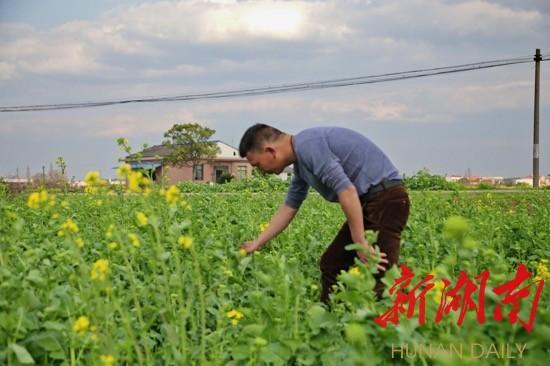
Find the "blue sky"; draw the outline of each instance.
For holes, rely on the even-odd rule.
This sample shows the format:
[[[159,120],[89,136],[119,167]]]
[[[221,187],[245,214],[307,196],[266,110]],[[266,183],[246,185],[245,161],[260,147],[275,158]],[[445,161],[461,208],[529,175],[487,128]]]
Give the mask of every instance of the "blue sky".
[[[380,1],[156,1],[58,1],[0,0],[0,106],[96,101],[181,94],[350,77],[532,55],[536,47],[550,55],[550,2],[542,0],[512,1],[444,1],[440,0]],[[266,122],[292,133],[317,125],[347,126],[364,134],[381,146],[400,170],[408,175],[425,167],[438,174],[463,174],[469,168],[474,175],[522,176],[531,174],[534,64],[522,64],[493,69],[411,80],[296,93],[218,100],[125,105],[64,111],[0,113],[0,176],[18,173],[24,177],[27,165],[34,174],[62,155],[67,162],[69,176],[80,178],[89,170],[100,170],[104,177],[112,177],[121,153],[116,149],[116,137],[126,137],[137,150],[143,143],[156,144],[173,124],[197,121],[217,130],[215,137],[236,146],[244,130],[253,123]],[[541,63],[541,174],[550,174],[550,63]]]

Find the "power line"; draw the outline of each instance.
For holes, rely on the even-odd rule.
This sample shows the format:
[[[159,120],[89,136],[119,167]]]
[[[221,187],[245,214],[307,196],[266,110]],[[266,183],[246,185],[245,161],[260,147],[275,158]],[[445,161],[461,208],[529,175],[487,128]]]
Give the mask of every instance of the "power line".
[[[13,106],[0,107],[0,112],[14,112],[41,111],[84,108],[99,107],[120,104],[183,101],[206,99],[217,99],[234,97],[263,95],[340,87],[394,81],[470,71],[533,62],[533,57],[520,57],[522,58],[505,59],[434,68],[423,69],[347,78],[272,86],[212,92],[197,93],[168,97],[158,97],[91,102]],[[542,61],[550,60],[550,55],[542,55]]]

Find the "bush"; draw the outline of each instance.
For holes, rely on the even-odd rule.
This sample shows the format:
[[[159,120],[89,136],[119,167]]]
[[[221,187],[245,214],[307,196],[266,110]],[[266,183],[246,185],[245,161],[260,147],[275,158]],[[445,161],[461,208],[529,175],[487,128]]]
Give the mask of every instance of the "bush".
[[[186,181],[184,181],[177,183],[178,188],[183,192],[189,193],[210,192],[239,192],[243,191],[256,192],[285,192],[288,188],[289,182],[280,179],[273,176],[266,175],[264,176],[251,176],[253,177],[237,180],[232,180],[223,184],[208,184]]]
[[[216,183],[220,184],[224,184],[230,182],[234,179],[234,176],[229,173],[223,173],[223,174],[219,176],[216,182]]]
[[[489,183],[484,182],[480,182],[477,186],[476,188],[480,190],[488,190],[495,189],[495,186]]]
[[[458,190],[464,188],[461,184],[454,182],[449,182],[445,180],[445,177],[436,175],[431,175],[427,169],[419,170],[414,176],[408,177],[404,176],[404,183],[406,187],[412,190]]]
[[[0,198],[4,198],[7,196],[8,190],[7,184],[6,184],[4,180],[0,177]]]

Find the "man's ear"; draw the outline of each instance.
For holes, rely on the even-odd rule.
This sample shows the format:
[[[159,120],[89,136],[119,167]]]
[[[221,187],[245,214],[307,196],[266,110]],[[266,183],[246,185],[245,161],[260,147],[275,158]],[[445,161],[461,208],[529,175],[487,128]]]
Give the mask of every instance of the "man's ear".
[[[274,157],[275,157],[276,153],[276,149],[271,145],[266,145],[264,148],[264,152],[268,153],[269,154]]]

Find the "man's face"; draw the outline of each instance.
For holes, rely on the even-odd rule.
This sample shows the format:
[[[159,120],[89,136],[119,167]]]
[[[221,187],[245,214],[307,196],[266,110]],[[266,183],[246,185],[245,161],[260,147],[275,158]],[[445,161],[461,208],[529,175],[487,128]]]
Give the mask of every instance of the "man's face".
[[[256,167],[265,173],[274,174],[280,174],[285,166],[281,162],[277,152],[275,148],[267,146],[259,150],[255,151],[249,151],[246,156],[249,163],[254,167]]]

